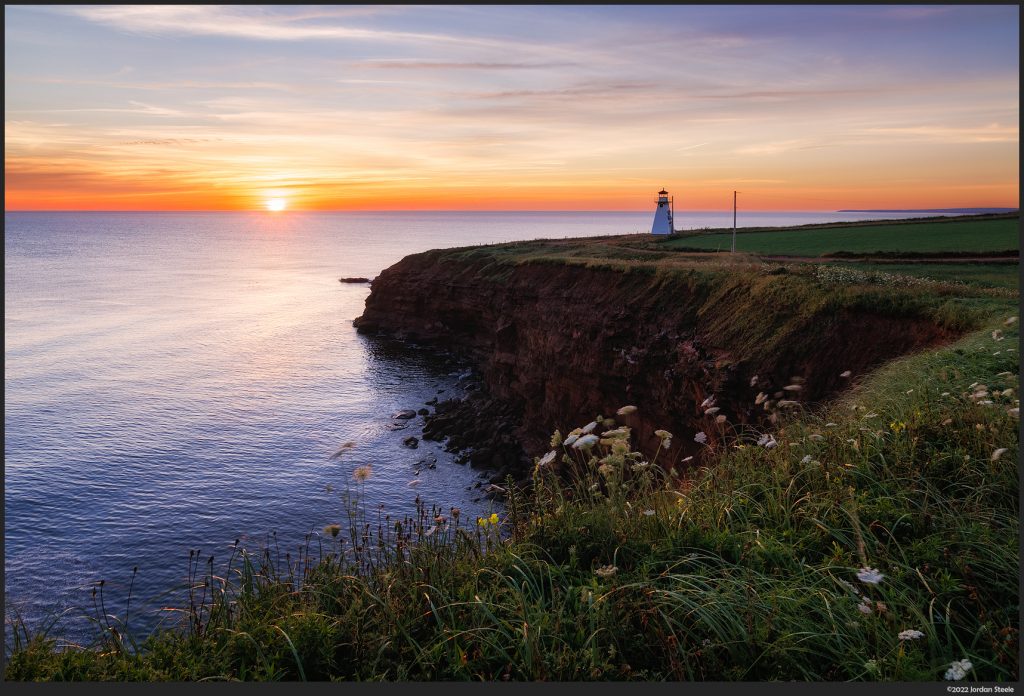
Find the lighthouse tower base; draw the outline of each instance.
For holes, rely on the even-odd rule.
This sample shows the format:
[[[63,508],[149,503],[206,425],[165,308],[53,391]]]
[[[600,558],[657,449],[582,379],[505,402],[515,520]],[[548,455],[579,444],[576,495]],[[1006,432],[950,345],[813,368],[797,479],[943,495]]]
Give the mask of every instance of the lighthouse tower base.
[[[652,234],[667,235],[673,233],[672,224],[672,218],[667,206],[663,207],[659,206],[656,211],[654,220],[651,231]]]

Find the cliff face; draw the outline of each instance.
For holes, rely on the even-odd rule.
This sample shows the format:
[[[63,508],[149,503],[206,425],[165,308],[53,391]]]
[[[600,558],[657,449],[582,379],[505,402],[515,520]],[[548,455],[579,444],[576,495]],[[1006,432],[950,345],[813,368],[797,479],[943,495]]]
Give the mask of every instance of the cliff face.
[[[597,267],[540,260],[511,262],[480,255],[436,251],[410,256],[383,272],[373,283],[364,314],[354,322],[361,332],[390,334],[467,351],[479,369],[491,394],[521,414],[517,436],[529,454],[539,454],[555,427],[564,433],[630,403],[639,409],[629,420],[643,449],[652,452],[660,441],[652,433],[658,427],[674,432],[683,452],[694,449],[693,433],[704,430],[713,441],[732,425],[762,421],[767,413],[755,400],[759,392],[808,404],[830,397],[850,382],[840,374],[849,369],[854,377],[889,359],[952,338],[951,332],[924,318],[884,315],[871,307],[871,301],[844,302],[806,278],[768,272],[752,263],[730,273],[659,269],[652,266]],[[713,394],[720,411],[707,416],[698,405]],[[800,389],[781,392],[798,380]],[[725,415],[728,423],[715,423],[717,415]]]

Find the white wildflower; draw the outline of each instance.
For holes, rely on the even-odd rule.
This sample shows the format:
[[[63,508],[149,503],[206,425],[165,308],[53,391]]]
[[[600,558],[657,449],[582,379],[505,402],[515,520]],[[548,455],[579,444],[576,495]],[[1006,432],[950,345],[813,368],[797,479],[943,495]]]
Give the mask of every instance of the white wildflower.
[[[705,415],[713,415],[717,413],[721,409],[718,407],[713,407],[706,409],[704,412]]]
[[[652,516],[656,514],[654,510],[652,509],[647,509],[649,510],[644,510],[642,514],[646,516]]]
[[[713,395],[707,398],[701,403],[700,408],[706,408],[710,407],[714,405],[716,400]]]
[[[719,414],[721,415],[716,416],[715,422],[720,425],[720,424],[724,424],[727,420],[727,416]]]
[[[607,438],[613,439],[624,438],[628,438],[629,434],[629,428],[625,426],[607,431],[602,434],[602,437]]]
[[[814,433],[810,435],[809,434],[808,439],[814,441],[821,441],[825,439],[822,435],[815,433]]]
[[[571,446],[579,439],[579,435],[575,434],[570,434],[563,442],[563,446]]]
[[[948,680],[961,680],[966,676],[967,672],[973,668],[973,664],[969,660],[965,659],[963,660],[955,661],[951,663],[950,668],[946,671],[944,679]]]
[[[874,418],[878,417],[878,414],[874,412],[870,412],[872,413],[865,414],[863,417],[866,419]]]
[[[633,405],[622,406],[617,412],[617,415],[628,415],[633,413],[637,411],[637,407]]]
[[[688,456],[680,461],[683,463],[693,460],[693,456]]]
[[[587,434],[591,433],[595,430],[598,425],[596,421],[592,421],[582,428],[581,431],[583,434]]]
[[[802,386],[798,384],[791,384],[784,387],[784,391],[793,391],[797,392],[802,390]]]
[[[991,461],[996,461],[1009,449],[1005,448],[997,448],[993,453],[991,457]]]
[[[858,610],[865,614],[871,614],[872,612],[871,604],[870,599],[866,597],[862,597],[862,602],[857,605]]]
[[[755,405],[760,405],[768,399],[768,395],[764,392],[759,392],[755,400]]]
[[[1017,322],[1018,318],[1019,317],[1013,316],[1011,316],[1004,321],[1004,325],[1008,326],[1013,324]]]
[[[538,462],[538,466],[545,466],[551,464],[554,460],[558,451],[552,450],[541,458]]]
[[[852,374],[850,370],[843,371],[845,372],[840,373],[840,377],[845,378],[849,378]]]
[[[598,436],[591,434],[586,434],[575,441],[572,445],[573,448],[578,449],[587,449],[598,443],[599,439]]]
[[[1015,407],[1008,410],[1008,414],[1016,418],[1019,418],[1019,407]]]
[[[707,434],[702,431],[697,433],[694,437],[694,441],[701,444],[706,444],[707,440]]]
[[[751,378],[749,385],[750,387],[754,387],[757,385],[758,381],[758,376],[756,375]]]
[[[879,584],[884,577],[884,574],[880,573],[877,569],[866,567],[860,569],[857,573],[858,579],[865,583],[872,584]]]
[[[615,575],[618,570],[617,566],[609,565],[598,567],[594,572],[600,577],[605,578]]]
[[[801,460],[801,464],[807,464],[811,462],[812,458],[813,457],[809,454],[804,456]]]
[[[799,406],[799,402],[792,400],[780,400],[777,405],[781,408],[794,408]]]
[[[429,537],[433,535],[436,531],[438,526],[434,525],[425,530],[424,535],[425,537]]]
[[[998,329],[993,331],[991,335],[994,340],[998,341],[1003,340],[1002,334],[1001,330]]]
[[[912,629],[901,631],[898,635],[899,640],[914,640],[922,638],[924,635],[924,633],[918,630]]]
[[[829,422],[825,424],[825,427],[838,427],[838,424],[834,422]]]

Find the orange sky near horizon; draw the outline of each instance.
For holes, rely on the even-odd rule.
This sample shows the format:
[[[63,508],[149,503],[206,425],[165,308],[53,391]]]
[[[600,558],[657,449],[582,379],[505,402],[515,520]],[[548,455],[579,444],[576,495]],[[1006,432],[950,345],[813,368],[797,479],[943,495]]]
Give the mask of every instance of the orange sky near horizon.
[[[650,210],[662,186],[675,197],[676,210],[731,210],[734,188],[745,210],[909,209],[1019,206],[1019,94],[1017,8],[921,7],[774,8],[698,7],[410,7],[156,6],[10,7],[6,7],[5,210],[266,210],[272,198],[289,210]]]

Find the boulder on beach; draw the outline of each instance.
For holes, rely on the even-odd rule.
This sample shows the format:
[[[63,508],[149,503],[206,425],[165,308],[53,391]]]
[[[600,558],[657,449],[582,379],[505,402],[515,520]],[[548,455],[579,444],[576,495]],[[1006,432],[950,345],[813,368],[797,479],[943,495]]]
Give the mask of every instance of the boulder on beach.
[[[415,410],[410,409],[406,409],[396,413],[391,416],[395,419],[403,420],[415,418],[417,414]]]
[[[403,439],[403,445],[412,449],[417,448],[419,440],[415,436],[411,436]]]

